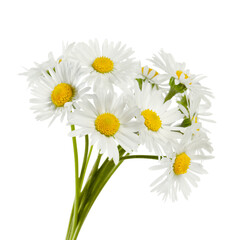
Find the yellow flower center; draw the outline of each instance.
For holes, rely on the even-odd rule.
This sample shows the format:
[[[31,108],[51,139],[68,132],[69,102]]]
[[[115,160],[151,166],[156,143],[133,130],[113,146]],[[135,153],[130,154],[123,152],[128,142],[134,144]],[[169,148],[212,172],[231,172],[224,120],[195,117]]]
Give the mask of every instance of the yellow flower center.
[[[176,74],[178,78],[179,80],[180,78],[180,77],[183,72],[181,70],[177,70],[176,73]],[[185,75],[185,79],[189,78],[190,77],[186,74],[183,75]]]
[[[152,131],[158,131],[162,124],[162,123],[159,116],[156,114],[157,113],[151,110],[147,109],[143,111],[142,110],[141,115],[144,117],[145,121],[144,123],[147,128]]]
[[[105,113],[98,116],[95,121],[95,126],[96,130],[108,137],[112,136],[116,135],[115,134],[118,130],[120,126],[120,124],[118,118],[114,115],[110,113]]]
[[[191,160],[188,155],[185,154],[187,153],[182,153],[178,155],[177,156],[175,160],[175,162],[173,166],[173,170],[176,175],[184,174],[186,173],[188,169],[190,164],[190,160]]]
[[[154,70],[155,71],[155,75],[151,78],[153,78],[159,74],[158,72]],[[149,68],[148,73],[146,74],[148,74],[154,69]],[[144,67],[142,67],[142,74],[144,71]]]
[[[65,103],[70,101],[72,99],[73,93],[73,89],[69,84],[65,83],[61,83],[57,85],[52,92],[51,97],[53,103],[58,107],[60,107],[64,106]]]
[[[114,66],[114,65],[113,61],[109,58],[105,57],[101,56],[103,57],[99,57],[95,59],[92,65],[92,66],[97,72],[102,73],[108,73],[112,71]]]

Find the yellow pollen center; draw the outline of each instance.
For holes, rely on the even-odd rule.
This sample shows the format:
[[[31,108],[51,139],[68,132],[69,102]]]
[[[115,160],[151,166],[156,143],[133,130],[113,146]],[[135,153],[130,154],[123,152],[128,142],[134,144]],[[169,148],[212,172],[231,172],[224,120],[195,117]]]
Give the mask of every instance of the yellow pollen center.
[[[156,70],[154,75],[153,78],[159,74]],[[148,74],[154,69],[149,68],[148,73],[146,74]],[[142,74],[144,71],[144,67],[142,67]]]
[[[62,59],[59,59],[58,63],[61,63],[62,61]]]
[[[141,115],[144,117],[145,121],[144,123],[147,128],[152,131],[158,131],[162,124],[162,123],[159,116],[156,114],[157,113],[151,110],[147,109],[143,111],[142,110]]]
[[[178,79],[180,79],[180,77],[183,72],[181,70],[177,70],[179,71],[176,71],[176,76],[177,74]],[[185,79],[189,78],[190,77],[186,74],[183,75],[185,75]]]
[[[108,137],[112,136],[116,135],[115,134],[118,130],[120,126],[120,124],[118,118],[114,115],[110,113],[105,113],[98,116],[95,121],[95,126],[96,130]]]
[[[57,85],[52,92],[51,97],[53,103],[58,107],[60,107],[64,106],[65,103],[70,101],[72,99],[73,93],[73,89],[69,84],[65,83],[61,83]]]
[[[112,71],[114,66],[114,65],[113,61],[109,58],[105,57],[101,56],[103,57],[99,57],[95,59],[92,65],[92,66],[97,72],[102,73],[108,73]]]
[[[177,156],[175,160],[175,162],[173,166],[173,170],[176,175],[184,174],[186,173],[188,169],[190,164],[190,160],[191,160],[187,154],[186,153],[182,153],[178,155]]]

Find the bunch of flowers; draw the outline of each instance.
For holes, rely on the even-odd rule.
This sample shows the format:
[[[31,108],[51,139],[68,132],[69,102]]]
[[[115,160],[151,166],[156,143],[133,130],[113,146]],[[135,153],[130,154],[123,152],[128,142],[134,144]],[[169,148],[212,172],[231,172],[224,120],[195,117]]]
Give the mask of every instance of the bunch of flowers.
[[[205,76],[192,74],[186,67],[185,63],[176,62],[172,55],[161,50],[158,54],[154,55],[150,61],[156,70],[147,66],[143,66],[132,57],[133,51],[120,43],[104,41],[101,47],[98,41],[94,40],[87,43],[74,43],[64,46],[62,54],[56,60],[51,52],[47,61],[27,70],[24,74],[27,78],[31,92],[34,97],[30,100],[37,120],[49,120],[50,125],[58,117],[71,126],[70,136],[73,142],[75,169],[75,198],[67,232],[66,239],[76,239],[87,215],[99,194],[112,175],[126,159],[135,158],[144,158],[148,160],[154,160],[153,170],[159,171],[159,176],[152,184],[152,190],[163,195],[163,199],[171,198],[175,202],[180,191],[187,199],[191,191],[191,186],[197,186],[200,174],[207,173],[202,164],[204,160],[212,158],[211,154],[213,149],[207,135],[208,131],[203,127],[203,120],[208,121],[211,93],[208,89],[199,83]],[[85,137],[85,150],[80,172],[76,136]],[[97,157],[90,172],[89,176],[85,178],[92,151],[97,151]],[[136,154],[137,150],[142,145],[153,155]]]

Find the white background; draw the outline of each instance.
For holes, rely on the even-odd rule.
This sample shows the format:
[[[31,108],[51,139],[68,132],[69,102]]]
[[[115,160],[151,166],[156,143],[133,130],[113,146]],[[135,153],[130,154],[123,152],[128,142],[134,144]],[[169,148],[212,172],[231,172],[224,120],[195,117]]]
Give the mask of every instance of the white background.
[[[103,0],[97,1],[35,1],[2,1],[0,8],[0,69],[1,137],[0,154],[0,239],[7,240],[54,240],[64,239],[74,196],[74,165],[71,139],[67,135],[69,127],[57,121],[48,129],[48,122],[37,122],[30,108],[29,100],[30,96],[26,78],[17,74],[24,71],[23,67],[33,67],[33,62],[41,62],[47,59],[48,52],[52,50],[56,57],[60,55],[62,42],[85,41],[96,38],[101,41],[106,39],[123,42],[134,49],[136,58],[144,61],[162,48],[173,54],[178,61],[185,61],[193,73],[202,73],[208,76],[202,83],[211,88],[215,96],[211,110],[217,123],[208,126],[212,132],[211,139],[213,143],[215,159],[204,163],[209,174],[202,176],[198,188],[193,190],[189,200],[181,199],[176,203],[163,202],[161,198],[150,192],[150,184],[157,175],[148,169],[155,162],[144,160],[130,160],[122,165],[103,190],[93,207],[78,237],[83,240],[100,239],[108,240],[133,239],[169,240],[212,239],[240,239],[239,226],[240,203],[239,190],[239,172],[240,168],[239,149],[239,126],[240,48],[239,25],[240,19],[238,1],[229,0],[175,1],[124,1]],[[79,140],[79,146],[84,143]]]

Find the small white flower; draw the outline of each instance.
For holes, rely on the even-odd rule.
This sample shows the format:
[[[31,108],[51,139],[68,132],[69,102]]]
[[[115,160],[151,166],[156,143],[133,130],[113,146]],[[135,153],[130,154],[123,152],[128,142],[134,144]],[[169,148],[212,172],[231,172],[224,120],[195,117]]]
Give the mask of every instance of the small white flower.
[[[205,76],[199,75],[192,75],[188,69],[186,69],[186,65],[187,64],[183,63],[176,62],[172,55],[161,50],[158,55],[154,55],[152,60],[150,60],[154,65],[155,66],[159,68],[164,72],[163,74],[159,73],[162,77],[162,81],[166,81],[173,77],[175,78],[175,84],[180,84],[178,83],[184,84],[189,91],[190,92],[194,95],[204,96],[206,95],[212,97],[212,93],[210,92],[208,88],[204,87],[200,84],[200,81],[205,78]]]
[[[86,97],[76,105],[74,112],[69,114],[69,123],[79,126],[80,128],[70,133],[70,136],[77,136],[90,135],[90,141],[92,145],[96,146],[99,151],[103,154],[106,153],[109,158],[114,160],[115,164],[117,164],[119,160],[119,154],[117,146],[119,143],[126,152],[131,152],[137,149],[139,142],[139,138],[136,132],[138,132],[142,125],[141,122],[136,120],[135,116],[139,114],[139,110],[135,107],[129,108],[123,96],[118,97],[112,92],[99,91],[96,95]]]
[[[153,170],[159,170],[163,172],[152,184],[153,188],[152,191],[155,191],[159,194],[163,194],[163,199],[167,199],[169,196],[174,202],[177,198],[178,192],[182,192],[185,198],[189,198],[188,197],[191,192],[191,188],[190,185],[197,187],[197,183],[200,179],[198,174],[203,174],[207,173],[202,164],[197,161],[201,160],[212,159],[212,156],[201,154],[200,155],[199,150],[205,147],[204,140],[198,139],[191,141],[185,139],[179,144],[175,144],[174,151],[170,155],[159,160],[159,164],[151,168]]]
[[[48,55],[48,60],[43,62],[44,63],[35,63],[36,66],[32,68],[28,69],[26,69],[26,72],[20,74],[27,76],[27,81],[29,82],[29,86],[31,86],[40,81],[40,79],[43,75],[42,72],[46,72],[50,67],[50,69],[54,69],[55,68],[57,64],[61,63],[63,61],[68,60],[74,45],[74,43],[73,43],[69,45],[67,44],[62,46],[62,54],[56,60],[54,57],[52,52],[51,51]]]
[[[192,137],[192,139],[197,138],[205,138],[207,144],[208,141],[209,149],[212,149],[211,145],[207,136],[207,132],[209,132],[208,130],[202,127],[202,121],[214,122],[214,121],[207,118],[205,118],[211,115],[212,114],[208,112],[209,106],[205,104],[201,104],[201,100],[202,100],[200,96],[191,97],[191,98],[185,96],[186,103],[184,103],[188,105],[184,106],[180,104],[179,103],[179,108],[184,115],[185,115],[185,119],[189,120],[191,125],[187,127],[187,128],[184,134],[186,138]]]
[[[187,64],[183,63],[176,62],[172,55],[163,51],[161,49],[158,55],[154,54],[152,60],[150,60],[154,65],[164,72],[165,73],[161,73],[163,80],[168,81],[169,81],[170,78],[173,77],[176,79],[180,79],[182,80],[189,74],[189,70],[186,70],[186,65]]]
[[[139,133],[142,144],[145,144],[149,151],[153,151],[157,154],[161,156],[163,151],[165,152],[169,149],[170,145],[169,143],[174,142],[182,136],[178,131],[182,130],[182,128],[172,126],[172,124],[177,122],[178,120],[182,118],[182,114],[175,108],[168,110],[171,104],[171,100],[164,103],[164,98],[160,90],[154,89],[150,83],[144,82],[142,85],[142,89],[141,91],[136,83],[135,86],[135,92],[133,101],[141,111],[141,115],[140,117],[144,119],[144,127]]]
[[[178,83],[181,83],[185,85],[189,92],[189,95],[198,96],[202,98],[207,99],[206,96],[209,97],[213,97],[212,93],[210,91],[207,87],[202,86],[200,83],[201,80],[205,78],[205,76],[200,75],[196,75],[191,74],[184,76],[184,79],[178,79],[176,80],[180,82]]]
[[[139,76],[145,80],[146,80],[151,83],[154,84],[159,85],[157,86],[162,85],[162,83],[164,79],[162,79],[162,77],[158,72],[153,69],[152,69],[147,66],[143,66],[145,67],[141,67],[140,71]]]
[[[81,43],[77,44],[72,55],[73,59],[79,62],[85,69],[87,74],[89,73],[85,80],[90,84],[94,83],[93,84],[93,88],[95,92],[99,89],[112,89],[113,85],[121,86],[121,87],[125,85],[125,87],[132,84],[136,75],[138,63],[131,58],[130,58],[133,53],[133,51],[125,46],[126,45],[122,46],[121,41],[116,44],[112,42],[108,43],[107,39],[104,42],[101,49],[100,48],[99,43],[96,39],[95,41],[89,41],[89,44]]]
[[[61,116],[62,121],[67,112],[72,109],[72,104],[85,94],[90,88],[83,88],[83,83],[79,83],[80,78],[81,74],[80,70],[81,70],[80,66],[76,64],[65,61],[56,65],[55,69],[50,68],[46,71],[42,71],[42,75],[39,81],[34,84],[31,89],[32,94],[36,96],[29,101],[35,105],[31,107],[37,115],[36,120],[43,120],[52,118],[50,124],[54,121],[56,117]]]

